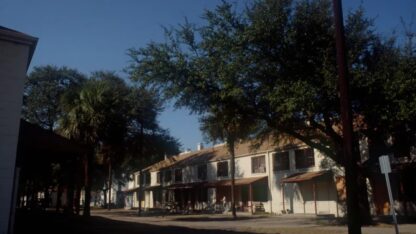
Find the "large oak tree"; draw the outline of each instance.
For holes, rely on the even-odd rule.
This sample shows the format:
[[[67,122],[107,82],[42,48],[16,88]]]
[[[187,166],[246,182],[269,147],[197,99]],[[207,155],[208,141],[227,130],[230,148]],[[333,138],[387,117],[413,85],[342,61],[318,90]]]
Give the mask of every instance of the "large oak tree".
[[[166,98],[173,98],[178,106],[183,106],[202,116],[210,116],[220,122],[223,113],[217,111],[227,107],[230,113],[226,122],[243,129],[253,123],[257,126],[255,133],[280,135],[285,134],[292,136],[319,150],[339,165],[343,166],[342,139],[340,120],[339,94],[337,84],[335,36],[331,3],[326,0],[303,1],[277,0],[266,0],[253,2],[240,11],[231,4],[225,2],[213,10],[207,10],[202,17],[206,22],[200,26],[187,22],[176,27],[165,29],[167,41],[160,43],[152,42],[146,47],[130,50],[131,63],[129,69],[134,81],[158,91]],[[365,169],[359,153],[359,139],[366,137],[372,145],[374,136],[381,137],[380,144],[396,133],[404,133],[394,129],[408,129],[404,138],[409,139],[415,132],[415,86],[414,56],[403,52],[394,41],[381,38],[374,28],[371,20],[366,18],[362,8],[349,12],[345,23],[349,65],[351,73],[351,99],[353,111],[355,136],[354,159],[360,176],[356,183],[360,190],[359,194],[361,211],[355,210],[353,215],[360,215],[362,223],[371,223],[365,177]],[[373,151],[369,155],[379,156]],[[237,118],[242,115],[251,117]]]

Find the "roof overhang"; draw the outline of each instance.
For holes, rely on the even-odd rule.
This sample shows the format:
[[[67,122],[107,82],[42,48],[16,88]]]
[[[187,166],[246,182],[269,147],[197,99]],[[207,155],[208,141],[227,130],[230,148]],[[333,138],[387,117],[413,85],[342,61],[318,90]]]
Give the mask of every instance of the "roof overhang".
[[[173,190],[176,189],[189,189],[202,186],[206,183],[204,182],[195,182],[191,183],[187,183],[173,184],[166,187],[164,188],[167,189]]]
[[[247,185],[252,184],[256,182],[263,181],[267,181],[268,176],[263,176],[261,177],[257,177],[245,178],[235,179],[235,186]],[[212,182],[206,184],[207,187],[214,187],[227,186],[231,186],[231,179],[226,179],[228,180],[223,180]]]
[[[19,136],[18,140],[17,157],[16,165],[20,165],[24,163],[29,163],[36,160],[37,162],[44,161],[52,162],[59,161],[65,161],[88,153],[88,148],[72,140],[68,139],[49,130],[44,129],[37,125],[33,124],[21,119],[20,122]]]
[[[29,52],[27,64],[26,69],[27,70],[28,68],[34,53],[36,46],[37,46],[38,38],[10,29],[2,26],[0,26],[0,40],[7,41],[14,43],[20,44],[24,45],[29,46]]]
[[[134,188],[123,190],[124,193],[131,193],[139,190],[139,187],[135,187],[137,188]]]
[[[148,186],[143,189],[145,190],[151,190],[161,188],[161,185],[154,185],[152,186]]]
[[[282,183],[297,183],[312,180],[322,176],[330,174],[330,171],[315,171],[317,172],[312,172],[296,173],[282,179],[281,182]]]

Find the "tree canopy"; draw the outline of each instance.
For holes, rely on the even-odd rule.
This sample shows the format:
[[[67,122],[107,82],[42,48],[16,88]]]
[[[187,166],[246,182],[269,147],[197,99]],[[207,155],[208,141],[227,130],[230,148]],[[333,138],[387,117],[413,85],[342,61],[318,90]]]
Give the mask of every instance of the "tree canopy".
[[[177,106],[183,106],[202,116],[202,128],[215,137],[224,135],[208,127],[214,122],[225,130],[230,123],[242,130],[251,129],[246,135],[259,137],[272,134],[278,139],[282,134],[296,138],[319,150],[339,165],[344,165],[342,154],[342,140],[336,57],[335,34],[331,2],[327,0],[265,0],[250,3],[240,11],[232,4],[224,2],[214,10],[206,10],[202,17],[205,21],[199,26],[187,21],[175,27],[165,28],[166,42],[153,42],[144,47],[129,49],[131,63],[128,69],[133,81],[157,91],[166,98],[173,98]],[[415,90],[414,47],[397,43],[394,38],[384,38],[378,34],[371,19],[366,18],[362,7],[348,13],[345,22],[345,29],[351,85],[351,99],[354,125],[355,161],[361,170],[363,166],[359,156],[359,138],[368,137],[370,146],[370,157],[378,157],[375,148],[389,148],[386,142],[393,136],[393,145],[400,143],[404,137],[408,143],[414,145],[415,124],[414,106],[416,102]],[[362,211],[364,221],[369,217],[368,209]],[[361,189],[364,204],[368,203],[366,193]],[[360,186],[365,187],[365,181],[361,175]]]
[[[165,29],[167,41],[159,43],[152,42],[148,46],[136,49],[130,49],[131,64],[129,70],[133,80],[159,91],[167,98],[174,97],[178,106],[184,106],[201,115],[209,113],[222,101],[232,103],[228,108],[237,110],[240,114],[251,115],[251,120],[256,121],[265,132],[284,133],[300,139],[309,145],[320,150],[338,163],[342,165],[340,154],[341,144],[339,102],[337,87],[336,56],[332,10],[330,1],[323,0],[309,1],[269,1],[252,2],[240,12],[231,4],[225,2],[212,11],[208,10],[203,14],[204,25],[196,25],[187,21],[176,27]],[[355,128],[357,134],[367,135],[371,130],[404,123],[409,127],[415,123],[414,107],[415,101],[414,68],[414,57],[404,52],[402,47],[395,42],[394,38],[383,38],[377,33],[372,20],[365,17],[363,8],[359,8],[348,13],[345,24],[349,63],[351,72],[351,83],[354,123],[361,124],[359,128]],[[239,125],[244,128],[247,124],[246,119]],[[392,128],[388,127],[391,135]]]
[[[58,119],[62,116],[62,109],[60,105],[60,100],[63,94],[68,90],[80,86],[85,81],[86,77],[76,70],[65,67],[60,67],[49,65],[45,66],[35,67],[31,73],[30,73],[25,85],[24,92],[23,117],[30,122],[35,123],[49,130],[54,130],[57,126]]]
[[[30,74],[30,78],[25,88],[24,116],[43,127],[57,132],[85,146],[91,152],[83,159],[86,197],[90,197],[90,188],[102,188],[108,182],[110,188],[113,176],[120,182],[124,182],[129,179],[128,174],[163,158],[165,154],[178,154],[180,145],[178,140],[172,137],[167,130],[162,129],[156,119],[162,110],[160,101],[155,94],[148,90],[128,84],[114,72],[102,71],[93,72],[88,78],[75,70],[64,67],[60,68],[49,66],[38,67]],[[86,202],[86,214],[88,215],[89,202]]]

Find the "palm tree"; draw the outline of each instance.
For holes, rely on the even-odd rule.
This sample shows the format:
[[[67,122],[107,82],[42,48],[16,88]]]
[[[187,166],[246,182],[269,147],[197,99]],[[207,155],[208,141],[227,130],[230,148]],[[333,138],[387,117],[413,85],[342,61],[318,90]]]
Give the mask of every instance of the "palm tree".
[[[128,92],[127,87],[122,80],[111,73],[98,72],[93,74],[93,78],[85,82],[83,86],[78,90],[71,91],[65,94],[62,100],[62,104],[66,114],[61,119],[61,132],[71,138],[79,141],[91,148],[91,153],[86,156],[84,160],[85,178],[85,198],[84,215],[89,216],[89,206],[91,186],[91,166],[94,155],[103,157],[102,161],[108,163],[108,187],[111,188],[112,184],[112,163],[114,160],[114,156],[123,156],[120,153],[125,135],[126,129],[127,113],[128,107],[126,107],[124,99]]]
[[[77,140],[87,147],[89,151],[84,157],[83,161],[84,169],[84,179],[85,199],[83,216],[89,216],[90,214],[91,184],[91,166],[93,159],[93,155],[97,149],[98,141],[99,143],[98,134],[98,130],[101,123],[102,116],[96,112],[94,107],[102,95],[104,88],[102,85],[96,85],[91,81],[87,81],[80,89],[67,92],[62,99],[62,103],[65,113],[60,120],[60,131],[69,138]]]

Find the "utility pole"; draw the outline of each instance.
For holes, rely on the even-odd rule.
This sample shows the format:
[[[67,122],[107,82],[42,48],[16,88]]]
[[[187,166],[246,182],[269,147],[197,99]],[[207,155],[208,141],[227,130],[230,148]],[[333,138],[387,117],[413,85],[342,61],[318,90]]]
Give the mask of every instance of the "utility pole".
[[[340,101],[340,106],[342,126],[343,143],[342,147],[345,170],[347,203],[348,233],[351,234],[361,234],[361,227],[358,195],[357,166],[355,157],[353,155],[353,135],[351,105],[349,95],[348,64],[347,66],[346,55],[345,40],[342,9],[342,4],[341,0],[333,0],[334,18],[335,22],[336,38],[337,64],[338,66]]]

